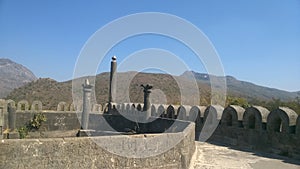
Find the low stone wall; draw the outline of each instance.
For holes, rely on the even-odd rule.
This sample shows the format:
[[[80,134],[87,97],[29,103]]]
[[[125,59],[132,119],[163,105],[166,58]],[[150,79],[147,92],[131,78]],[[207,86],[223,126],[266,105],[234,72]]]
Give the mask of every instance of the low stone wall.
[[[47,119],[42,125],[40,129],[42,131],[46,131],[65,130],[69,130],[80,129],[80,125],[79,120],[77,116],[81,114],[80,113],[72,112],[49,111],[43,111],[42,113],[44,114]],[[37,112],[33,112],[29,111],[23,112],[18,111],[17,113],[16,111],[16,128],[22,127],[23,126],[29,121],[30,121]]]
[[[17,139],[12,139],[2,140],[0,147],[0,168],[20,168],[24,169],[29,168],[96,168],[138,168],[155,169],[160,168],[162,169],[189,168],[190,160],[195,150],[194,133],[194,123],[190,123],[182,132],[172,133],[132,135],[105,136],[97,137],[62,138],[36,139],[25,139],[21,140]],[[157,155],[143,158],[133,157],[127,157],[121,156],[107,149],[107,146],[113,145],[117,147],[117,150],[131,152],[131,154],[138,154],[144,151],[146,153],[150,150],[159,151],[161,147],[156,145],[163,145],[168,143],[163,144],[159,141],[151,142],[145,142],[145,140],[157,137],[159,136],[164,136],[169,139],[184,138],[170,149]],[[140,137],[141,141],[137,141],[136,137]],[[119,144],[125,142],[127,144]],[[98,145],[102,142],[101,146]]]
[[[98,130],[124,132],[125,128],[133,129],[138,126],[142,132],[149,133],[177,132],[181,131],[190,123],[182,121],[176,124],[176,128],[172,127],[173,123],[174,123],[174,119],[159,118],[155,117],[151,117],[149,123],[137,123],[120,115],[103,114],[95,113],[91,113],[89,117],[89,129]],[[43,111],[42,113],[47,118],[46,122],[43,122],[41,128],[38,130],[43,131],[56,131],[73,130],[80,129],[81,113],[70,112]],[[20,128],[30,121],[37,112],[32,112],[28,111],[26,112],[16,112],[16,128]],[[3,126],[4,129],[6,129],[8,125],[6,121]],[[4,119],[8,119],[6,114]]]
[[[150,118],[148,123],[137,123],[126,118],[121,115],[101,114],[97,113],[91,113],[89,117],[89,129],[101,131],[111,131],[124,132],[124,128],[133,129],[138,127],[141,133],[161,133],[166,132],[170,133],[179,132],[185,129],[190,122],[181,121],[177,120],[176,126],[172,126],[176,120],[172,119],[151,117]],[[43,122],[41,127],[38,131],[58,131],[73,130],[80,129],[81,113],[71,112],[42,111],[42,113],[47,118],[46,122]],[[29,112],[16,112],[16,128],[19,128],[25,125],[27,122],[31,120],[36,112],[32,112],[28,111]],[[7,125],[4,125],[4,128],[7,128]]]

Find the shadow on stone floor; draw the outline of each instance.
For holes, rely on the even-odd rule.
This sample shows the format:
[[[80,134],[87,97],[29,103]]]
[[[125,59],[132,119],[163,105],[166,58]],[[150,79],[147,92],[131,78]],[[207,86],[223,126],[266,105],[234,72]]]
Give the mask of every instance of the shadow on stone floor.
[[[250,153],[256,156],[268,158],[273,159],[281,160],[282,162],[291,164],[298,165],[300,166],[300,160],[294,159],[290,157],[280,155],[276,154],[266,153],[268,152],[263,152],[256,150],[252,150],[251,148],[243,147],[227,144],[214,141],[207,141],[207,143],[208,143],[219,146],[228,147],[230,149],[246,152]]]

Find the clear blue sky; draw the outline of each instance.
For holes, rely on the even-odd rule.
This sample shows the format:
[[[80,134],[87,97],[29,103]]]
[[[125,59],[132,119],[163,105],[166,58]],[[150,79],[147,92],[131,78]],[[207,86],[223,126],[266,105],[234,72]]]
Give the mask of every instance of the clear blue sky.
[[[26,66],[38,77],[49,77],[59,81],[63,81],[72,79],[75,64],[80,51],[84,44],[93,33],[106,24],[120,17],[140,12],[161,12],[176,15],[187,20],[195,25],[204,32],[216,48],[222,62],[226,75],[232,75],[238,79],[255,83],[261,85],[291,91],[300,91],[300,0],[294,0],[253,0],[249,1],[235,0],[218,1],[212,0],[206,1],[196,0],[192,1],[162,0],[135,1],[131,0],[107,1],[78,1],[74,0],[54,1],[26,0],[28,1],[0,0],[0,57],[8,58]],[[115,47],[109,54],[115,54],[122,59],[134,51],[146,48],[161,48],[179,55],[194,71],[205,72],[205,70],[197,65],[193,65],[193,61],[186,59],[190,52],[179,44],[165,38],[156,36],[144,36],[127,40],[124,44]],[[104,66],[100,66],[99,71],[109,71],[109,58],[108,56]]]

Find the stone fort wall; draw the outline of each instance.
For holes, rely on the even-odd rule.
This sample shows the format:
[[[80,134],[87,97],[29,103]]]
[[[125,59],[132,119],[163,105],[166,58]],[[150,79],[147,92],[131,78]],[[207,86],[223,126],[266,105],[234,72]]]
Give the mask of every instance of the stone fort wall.
[[[156,134],[147,134],[147,138],[151,139],[152,136],[154,141],[145,142],[144,139],[145,135],[120,135],[112,136],[90,137],[49,138],[29,139],[25,139],[21,141],[16,139],[6,139],[2,140],[0,148],[0,168],[20,168],[24,169],[39,168],[47,168],[51,169],[62,168],[89,168],[93,169],[104,168],[120,168],[129,169],[134,168],[139,169],[177,169],[182,169],[189,168],[190,162],[195,150],[194,133],[194,123],[190,123],[182,132],[164,134],[165,138],[170,138],[174,140],[177,138],[183,138],[180,142],[170,149],[167,150],[156,155],[148,156],[144,158],[121,156],[105,148],[113,145],[117,147],[119,151],[126,151],[143,152],[148,153],[147,149],[154,150],[160,148],[157,144],[161,144],[158,139],[155,142]],[[134,144],[127,144],[131,139],[134,140]],[[138,139],[135,137],[143,137]]]
[[[269,152],[300,159],[300,118],[295,111],[285,107],[281,107],[271,111],[259,106],[253,106],[245,109],[239,106],[231,105],[225,108],[218,105],[212,105],[207,107],[199,106],[156,105],[151,105],[151,116],[156,117],[160,117],[183,120],[195,122],[196,140],[202,131],[204,125],[209,126],[215,119],[218,123],[218,126],[208,141],[217,142],[236,146],[240,146],[252,150],[259,150]],[[21,126],[25,119],[30,119],[32,113],[40,111],[46,114],[48,119],[45,125],[48,130],[64,130],[81,128],[80,126],[75,109],[80,112],[82,106],[75,107],[64,102],[59,103],[56,111],[52,111],[42,110],[41,102],[37,101],[30,104],[26,101],[21,101],[16,104],[17,108],[17,122],[16,126]],[[141,112],[143,104],[135,103],[123,103],[121,104],[113,104],[113,109],[117,115],[119,111],[127,116],[134,115],[138,116]],[[92,107],[92,114],[105,114],[108,105],[93,104]],[[1,100],[0,104],[4,108],[2,112],[3,116],[2,121],[3,130],[7,125],[7,113],[5,108],[9,102],[14,102],[11,100],[5,101]],[[63,119],[66,121],[62,123]]]

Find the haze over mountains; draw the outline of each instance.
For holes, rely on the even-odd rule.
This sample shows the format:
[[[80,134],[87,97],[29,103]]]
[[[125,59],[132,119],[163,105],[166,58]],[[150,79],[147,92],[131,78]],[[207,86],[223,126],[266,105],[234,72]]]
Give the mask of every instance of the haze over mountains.
[[[1,81],[0,83],[1,97],[7,99],[12,99],[16,101],[25,99],[31,102],[34,100],[41,100],[45,109],[54,109],[61,100],[72,104],[72,81],[60,82],[47,78],[43,78],[37,79],[32,72],[23,66],[6,59],[0,59]],[[193,72],[186,72],[179,76],[173,76],[165,74],[146,73],[136,72],[125,72],[123,73],[118,73],[118,82],[121,86],[118,92],[122,92],[122,84],[127,81],[129,76],[136,74],[130,83],[129,92],[131,102],[143,102],[143,93],[140,85],[148,83],[153,84],[154,88],[162,91],[166,97],[166,102],[174,104],[180,104],[181,97],[179,88],[176,81],[180,81],[184,84],[183,87],[189,89],[191,82],[191,78],[195,77],[199,90],[200,95],[202,99],[210,97],[210,77],[208,74]],[[240,81],[230,76],[226,76],[227,86],[227,94],[232,97],[241,97],[250,101],[255,100],[269,101],[273,99],[279,99],[282,101],[291,101],[300,96],[300,92],[290,92],[256,85],[248,82]],[[109,73],[107,72],[96,75],[95,92],[98,104],[107,102],[109,81]],[[185,99],[193,99],[197,93],[188,90],[190,97]],[[200,103],[209,104],[209,100],[202,100]]]
[[[20,64],[18,64],[8,59],[2,58],[0,58],[0,98],[2,98],[6,96],[14,89],[22,86],[28,83],[37,79],[35,75],[28,69],[22,65]]]

